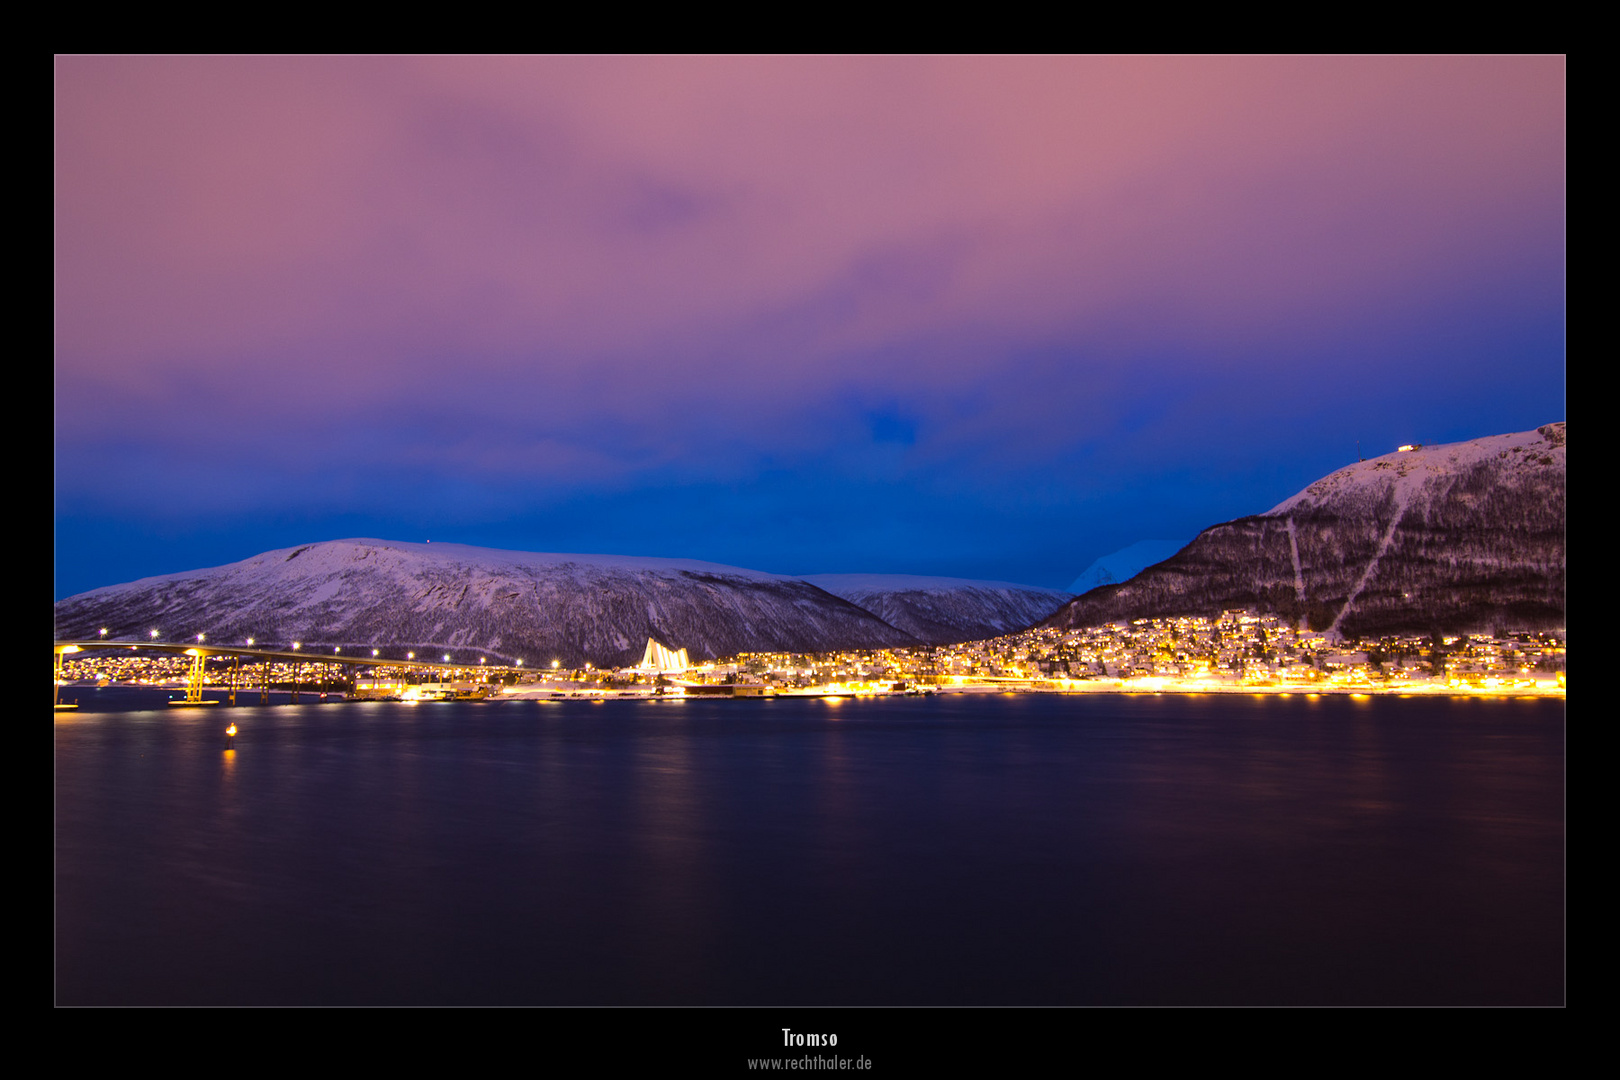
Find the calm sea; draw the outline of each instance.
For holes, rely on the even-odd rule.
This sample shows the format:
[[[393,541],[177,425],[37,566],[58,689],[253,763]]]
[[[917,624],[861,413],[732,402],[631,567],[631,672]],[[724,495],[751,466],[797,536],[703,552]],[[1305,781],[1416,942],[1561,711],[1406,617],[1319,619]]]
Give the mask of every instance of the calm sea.
[[[56,999],[59,1004],[718,1004],[722,1005],[1561,1004],[1564,999],[1564,704],[1552,701],[1128,696],[572,703],[364,703],[155,711],[166,695],[74,690],[87,709],[55,719]],[[234,720],[241,731],[228,753],[222,728]]]

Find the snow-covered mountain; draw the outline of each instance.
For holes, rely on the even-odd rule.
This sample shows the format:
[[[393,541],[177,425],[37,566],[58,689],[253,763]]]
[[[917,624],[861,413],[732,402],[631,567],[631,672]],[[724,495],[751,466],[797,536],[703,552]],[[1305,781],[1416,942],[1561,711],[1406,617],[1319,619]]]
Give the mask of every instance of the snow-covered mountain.
[[[305,643],[306,647],[361,649],[384,645],[465,659],[475,652],[536,665],[627,665],[640,660],[649,636],[702,660],[743,651],[806,651],[915,645],[917,640],[863,609],[800,579],[692,560],[509,552],[458,545],[349,539],[272,551],[226,566],[156,577],[79,594],[56,604],[56,636],[94,638],[104,626],[114,638],[144,637],[156,627],[164,640],[179,641],[204,633],[213,642]]]
[[[1096,560],[1068,588],[1070,594],[1079,595],[1104,585],[1121,583],[1128,580],[1148,567],[1171,557],[1184,546],[1184,542],[1157,540],[1144,540]]]
[[[810,575],[803,579],[876,615],[885,622],[929,644],[944,644],[989,638],[1026,628],[1046,618],[1070,599],[1071,593],[1003,582],[902,575],[832,574]]]
[[[1265,513],[1210,527],[1180,552],[1122,584],[1099,588],[1077,598],[1047,622],[1064,628],[1159,615],[1213,615],[1227,609],[1254,608],[1352,637],[1397,632],[1462,632],[1494,628],[1542,628],[1563,626],[1565,590],[1565,424],[1561,421],[1532,431],[1395,452],[1337,470]]]

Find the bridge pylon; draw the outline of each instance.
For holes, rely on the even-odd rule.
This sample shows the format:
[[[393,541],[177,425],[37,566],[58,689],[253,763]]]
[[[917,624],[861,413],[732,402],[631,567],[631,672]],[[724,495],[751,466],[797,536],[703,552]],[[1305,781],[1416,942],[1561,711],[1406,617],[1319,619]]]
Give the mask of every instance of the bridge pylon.
[[[170,700],[169,705],[179,707],[192,707],[214,705],[214,701],[203,699],[203,689],[206,683],[205,663],[206,653],[202,648],[185,650],[187,654],[194,658],[188,674],[185,699],[181,701]]]

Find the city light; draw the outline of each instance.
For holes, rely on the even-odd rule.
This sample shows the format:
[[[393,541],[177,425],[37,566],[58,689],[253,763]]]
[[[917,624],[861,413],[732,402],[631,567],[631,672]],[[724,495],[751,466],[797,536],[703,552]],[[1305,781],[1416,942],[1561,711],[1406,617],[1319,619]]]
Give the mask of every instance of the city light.
[[[1277,616],[1229,610],[1216,618],[1186,617],[1143,619],[1075,629],[1034,628],[997,638],[941,646],[812,653],[750,653],[693,662],[674,670],[648,666],[602,667],[587,661],[566,672],[555,657],[546,673],[523,671],[527,660],[478,657],[477,673],[456,666],[452,653],[442,654],[447,671],[438,690],[418,691],[416,699],[514,697],[658,698],[815,696],[862,698],[897,694],[1054,693],[1172,693],[1268,695],[1423,695],[1563,696],[1565,643],[1563,632],[1389,636],[1358,641],[1308,629]],[[206,634],[198,633],[194,647],[157,656],[128,655],[62,659],[62,679],[166,685],[202,679],[211,685],[225,684],[227,664],[205,676],[194,666],[188,675],[182,655],[203,664]],[[404,681],[384,682],[373,676],[361,695],[403,695]],[[294,679],[298,665],[265,658],[266,679]],[[80,646],[57,645],[58,655],[78,653]]]

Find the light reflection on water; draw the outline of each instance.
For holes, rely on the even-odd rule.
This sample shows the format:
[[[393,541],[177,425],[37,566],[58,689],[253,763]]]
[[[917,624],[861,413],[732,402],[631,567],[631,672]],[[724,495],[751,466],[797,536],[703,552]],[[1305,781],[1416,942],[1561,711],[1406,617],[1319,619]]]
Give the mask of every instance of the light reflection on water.
[[[227,715],[88,711],[57,718],[57,973],[59,1002],[928,1004],[1561,1002],[1563,973],[1563,704],[1515,700],[1140,695],[824,701],[544,703],[234,707]],[[233,720],[240,729],[230,752],[221,732]]]

